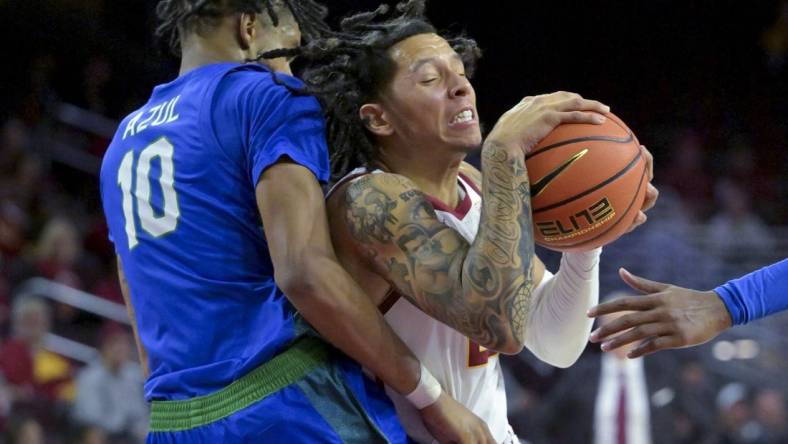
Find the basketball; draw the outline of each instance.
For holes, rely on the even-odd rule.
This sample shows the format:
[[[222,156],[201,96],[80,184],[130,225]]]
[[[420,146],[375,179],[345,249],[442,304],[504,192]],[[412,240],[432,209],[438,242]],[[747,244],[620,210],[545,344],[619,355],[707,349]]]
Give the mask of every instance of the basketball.
[[[531,182],[531,200],[536,244],[559,251],[585,251],[608,244],[622,235],[630,226],[643,203],[648,181],[647,166],[634,133],[615,115],[608,113],[606,121],[601,125],[585,124],[564,124],[557,127],[526,156],[526,164]]]

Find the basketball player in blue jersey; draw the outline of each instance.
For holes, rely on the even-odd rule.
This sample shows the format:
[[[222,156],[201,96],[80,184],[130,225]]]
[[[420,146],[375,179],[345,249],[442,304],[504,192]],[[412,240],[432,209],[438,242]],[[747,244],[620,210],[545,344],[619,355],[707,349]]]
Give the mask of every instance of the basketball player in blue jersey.
[[[168,37],[182,56],[179,77],[154,89],[148,102],[123,120],[108,149],[101,168],[101,197],[118,258],[119,275],[146,374],[145,396],[152,403],[150,443],[402,443],[407,439],[383,390],[363,376],[358,365],[320,340],[305,320],[335,345],[411,401],[440,440],[465,443],[488,442],[487,426],[446,395],[384,321],[374,306],[337,262],[329,238],[321,184],[328,179],[329,169],[321,110],[315,99],[301,93],[303,85],[291,76],[287,59],[277,58],[258,63],[243,63],[271,50],[298,46],[302,32],[307,39],[322,31],[324,9],[311,1],[225,0],[166,0],[159,2],[160,33]]]
[[[592,342],[602,342],[603,351],[609,351],[634,342],[641,342],[638,346],[628,353],[628,357],[635,358],[666,349],[689,347],[707,342],[733,325],[741,325],[781,311],[788,310],[788,258],[726,283],[711,291],[697,291],[665,283],[655,282],[633,275],[622,268],[620,275],[631,287],[648,295],[623,298],[598,305],[589,311],[589,316],[596,317],[623,311],[633,311],[599,327],[591,336]]]

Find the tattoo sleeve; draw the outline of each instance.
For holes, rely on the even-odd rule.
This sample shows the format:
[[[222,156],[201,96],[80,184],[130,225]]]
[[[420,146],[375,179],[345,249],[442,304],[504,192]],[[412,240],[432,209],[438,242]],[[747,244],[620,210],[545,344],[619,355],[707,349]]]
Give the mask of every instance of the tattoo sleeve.
[[[510,153],[502,147],[488,144],[483,151],[482,213],[479,230],[475,240],[471,245],[455,231],[439,221],[432,206],[407,178],[392,174],[371,174],[356,180],[346,188],[342,207],[347,225],[358,249],[371,259],[376,270],[410,301],[426,313],[463,333],[476,342],[490,349],[502,351],[519,349],[523,341],[534,285],[531,268],[534,249],[528,177],[523,156]]]

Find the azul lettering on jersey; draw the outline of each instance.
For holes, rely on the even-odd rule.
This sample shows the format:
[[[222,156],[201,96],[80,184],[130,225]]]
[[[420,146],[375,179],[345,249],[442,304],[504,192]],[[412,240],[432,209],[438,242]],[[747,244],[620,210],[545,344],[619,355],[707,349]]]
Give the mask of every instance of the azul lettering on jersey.
[[[122,139],[126,139],[127,136],[132,136],[141,132],[149,127],[153,127],[162,125],[176,121],[180,115],[176,112],[175,108],[181,96],[179,95],[169,100],[158,104],[148,109],[143,110],[134,115],[127,123]]]

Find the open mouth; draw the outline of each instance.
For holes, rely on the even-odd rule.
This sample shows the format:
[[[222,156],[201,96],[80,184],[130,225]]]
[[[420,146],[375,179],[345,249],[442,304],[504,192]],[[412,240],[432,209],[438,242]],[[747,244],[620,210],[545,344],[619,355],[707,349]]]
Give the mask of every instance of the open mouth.
[[[466,123],[474,121],[474,114],[472,109],[468,108],[455,115],[450,122],[450,125],[454,125],[459,124]]]

